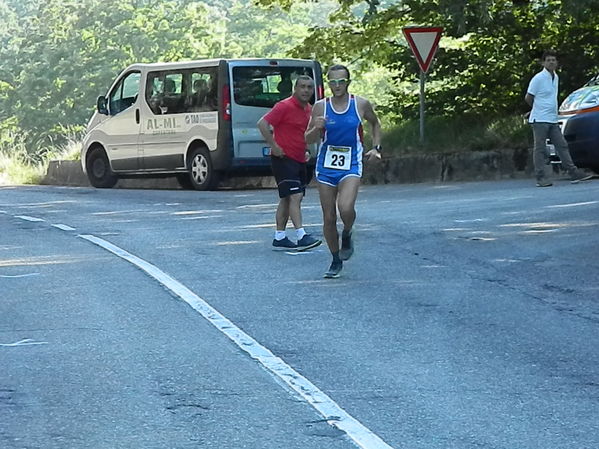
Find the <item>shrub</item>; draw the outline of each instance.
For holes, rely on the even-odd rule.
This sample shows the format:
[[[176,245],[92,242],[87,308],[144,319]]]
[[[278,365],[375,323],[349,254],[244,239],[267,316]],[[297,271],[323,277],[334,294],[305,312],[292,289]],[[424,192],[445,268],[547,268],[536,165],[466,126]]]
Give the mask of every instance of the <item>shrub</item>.
[[[26,133],[11,131],[4,131],[0,136],[0,184],[39,184],[47,172],[48,165],[50,160],[59,159],[76,160],[80,158],[81,137],[80,133],[73,133],[65,135],[64,143],[60,145],[33,145],[37,149],[32,152],[30,141]]]
[[[385,132],[383,138],[383,144],[386,153],[397,154],[429,153],[450,153],[468,151],[477,151],[528,148],[531,144],[531,132],[521,116],[513,116],[492,120],[488,120],[482,117],[465,115],[460,117],[425,117],[424,142],[420,143],[419,120],[412,120],[403,122]]]

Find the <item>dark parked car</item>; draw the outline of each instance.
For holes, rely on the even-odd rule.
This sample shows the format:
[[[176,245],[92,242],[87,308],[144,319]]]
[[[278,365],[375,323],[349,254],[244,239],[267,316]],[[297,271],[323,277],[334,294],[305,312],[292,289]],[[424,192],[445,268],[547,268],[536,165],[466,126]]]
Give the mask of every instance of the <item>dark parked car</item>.
[[[568,143],[571,155],[575,164],[580,167],[589,168],[599,174],[599,73],[582,87],[573,92],[564,100],[559,109],[559,117],[561,128],[565,138]]]

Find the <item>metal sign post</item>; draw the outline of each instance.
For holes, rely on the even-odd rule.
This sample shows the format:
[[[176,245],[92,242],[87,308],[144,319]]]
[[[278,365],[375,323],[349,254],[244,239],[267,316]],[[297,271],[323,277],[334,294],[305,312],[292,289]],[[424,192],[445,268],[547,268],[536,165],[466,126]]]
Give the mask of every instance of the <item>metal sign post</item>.
[[[424,124],[425,104],[424,100],[425,92],[425,83],[426,73],[420,70],[420,109],[419,126],[420,144],[424,143]]]
[[[405,27],[402,31],[416,59],[421,70],[420,75],[420,142],[424,143],[424,119],[425,109],[424,105],[425,89],[425,79],[440,41],[442,31],[442,27]]]

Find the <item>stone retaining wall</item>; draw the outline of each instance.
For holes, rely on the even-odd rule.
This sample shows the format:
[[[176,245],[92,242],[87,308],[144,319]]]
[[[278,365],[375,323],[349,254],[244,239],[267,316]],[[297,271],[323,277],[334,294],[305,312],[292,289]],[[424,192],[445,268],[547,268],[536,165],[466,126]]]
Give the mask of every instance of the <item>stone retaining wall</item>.
[[[524,150],[502,150],[500,151],[487,151],[449,154],[414,155],[385,159],[380,163],[366,169],[364,175],[364,183],[374,184],[463,181],[496,180],[503,179],[532,177],[533,171],[532,151]]]
[[[385,158],[372,164],[365,164],[363,180],[363,184],[380,184],[436,182],[495,180],[514,178],[528,178],[533,176],[532,150],[502,150],[448,154],[413,155]],[[79,161],[51,161],[46,175],[42,183],[52,185],[81,186],[91,186],[83,172]],[[120,179],[115,187],[119,188],[181,189],[174,176],[167,178],[150,178]],[[276,188],[273,177],[235,177],[223,180],[220,187],[237,189],[250,188]]]

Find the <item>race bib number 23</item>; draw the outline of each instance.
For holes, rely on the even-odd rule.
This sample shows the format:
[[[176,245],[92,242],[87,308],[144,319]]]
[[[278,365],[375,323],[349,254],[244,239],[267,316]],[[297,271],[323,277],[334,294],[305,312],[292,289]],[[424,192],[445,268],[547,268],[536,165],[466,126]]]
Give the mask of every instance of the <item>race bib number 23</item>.
[[[349,170],[351,166],[351,147],[342,146],[338,146],[328,145],[325,155],[324,164],[323,164],[325,168],[340,170]]]

